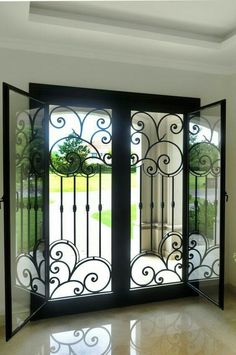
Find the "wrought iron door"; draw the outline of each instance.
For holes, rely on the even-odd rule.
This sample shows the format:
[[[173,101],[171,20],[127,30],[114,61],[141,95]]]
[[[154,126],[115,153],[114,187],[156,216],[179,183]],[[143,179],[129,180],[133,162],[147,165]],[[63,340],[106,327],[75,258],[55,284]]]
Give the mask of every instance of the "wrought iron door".
[[[26,93],[4,83],[4,189],[7,340],[32,317],[39,318],[72,313],[191,295],[198,291],[222,307],[223,288],[224,170],[224,131],[225,101],[211,105],[189,114],[184,113],[199,107],[199,99],[128,93],[76,88],[53,87],[31,83],[31,93],[42,101],[34,100]],[[207,260],[213,264],[204,269]],[[43,101],[51,103],[45,107]],[[220,296],[214,296],[219,290]]]
[[[188,267],[187,276],[188,284],[199,293],[223,309],[224,303],[224,224],[225,202],[225,110],[226,102],[224,100],[205,106],[194,112],[187,115],[188,129],[186,133],[188,136],[188,159],[187,164],[188,174],[187,178],[188,194]]]
[[[43,103],[30,97],[27,93],[4,83],[3,88],[3,115],[4,169],[4,218],[5,240],[5,271],[6,327],[6,339],[9,340],[45,303],[47,296],[47,228],[47,166],[47,134],[46,107]]]

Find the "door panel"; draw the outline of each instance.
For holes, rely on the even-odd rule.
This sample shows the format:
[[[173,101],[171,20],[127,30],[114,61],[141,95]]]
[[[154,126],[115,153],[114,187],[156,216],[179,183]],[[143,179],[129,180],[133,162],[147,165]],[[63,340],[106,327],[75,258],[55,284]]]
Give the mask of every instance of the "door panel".
[[[45,149],[46,145],[46,131],[45,108],[44,104],[31,98],[25,93],[4,83],[3,89],[4,121],[4,215],[5,241],[5,266],[6,298],[6,334],[7,340],[22,327],[38,309],[44,305],[46,296],[45,283],[46,278],[45,257],[46,246],[45,241],[45,222],[46,212],[44,206],[44,201],[47,194],[45,180],[47,175],[45,167],[46,161]]]
[[[111,209],[111,191],[112,169],[111,165],[112,123],[112,113],[110,109],[96,109],[85,107],[50,105],[49,116],[49,133],[50,141],[49,145],[50,165],[50,278],[50,299],[58,299],[68,297],[75,297],[108,292],[112,291],[111,268],[112,261],[111,252],[111,220],[112,216]]]
[[[223,289],[224,285],[223,281],[224,265],[224,226],[225,174],[225,100],[202,108],[195,112],[188,115],[189,146],[188,153],[188,227],[189,231],[188,236],[188,284],[200,293],[204,295],[213,302],[223,308]]]
[[[131,116],[131,238],[131,288],[157,286],[182,282],[182,198],[183,190],[182,186],[183,172],[183,115],[152,112],[144,112],[132,111]]]

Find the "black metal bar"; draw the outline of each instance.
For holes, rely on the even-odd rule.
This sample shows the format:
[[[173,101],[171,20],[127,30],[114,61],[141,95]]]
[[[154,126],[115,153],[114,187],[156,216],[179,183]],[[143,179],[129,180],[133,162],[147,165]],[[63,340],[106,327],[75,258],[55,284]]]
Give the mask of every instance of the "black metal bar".
[[[153,197],[153,175],[151,175],[150,193],[150,200],[151,198],[150,207],[150,238],[151,250],[153,250],[153,210],[154,206]]]
[[[7,84],[3,82],[3,155],[4,159],[3,163],[4,167],[3,181],[4,185],[4,243],[5,265],[5,311],[6,333],[6,339],[7,341],[11,338],[12,334],[12,281],[11,259],[12,261],[11,242],[11,225],[10,221],[11,217],[11,203],[10,184],[11,178],[10,161],[10,111],[9,88]]]
[[[172,231],[174,231],[175,219],[174,221],[175,213],[175,197],[174,192],[175,184],[174,175],[172,178],[172,202],[171,206],[172,210]]]
[[[224,270],[225,240],[225,182],[226,160],[225,146],[226,132],[226,100],[221,101],[221,109],[220,113],[221,117],[221,133],[220,156],[221,171],[220,178],[220,201],[219,205],[220,211],[220,231],[219,229],[220,235],[220,265],[219,288],[219,305],[222,310],[224,307]]]
[[[143,208],[142,195],[142,165],[139,169],[140,173],[140,183],[139,190],[140,188],[139,203],[139,253],[143,252],[142,251],[142,212]]]
[[[164,210],[165,206],[164,199],[164,177],[162,174],[161,179],[161,234],[163,240],[164,237]]]
[[[182,249],[183,255],[183,270],[182,279],[185,284],[188,283],[188,275],[189,253],[189,180],[190,176],[189,167],[189,118],[186,113],[183,118],[183,172],[182,177],[183,181],[182,212],[182,221],[183,245]]]
[[[206,175],[205,178],[205,222],[204,220],[205,224],[204,228],[205,230],[205,235],[207,238],[208,234],[208,179]]]
[[[23,225],[24,218],[23,213],[24,215],[24,209],[23,192],[23,173],[22,168],[21,166],[21,170],[20,179],[21,179],[20,184],[20,250],[21,254],[23,252],[23,248],[24,232],[24,223]]]
[[[30,251],[30,247],[31,233],[31,224],[30,222],[31,218],[30,213],[31,215],[31,199],[30,182],[30,176],[28,176],[28,190],[27,188],[28,197],[27,214],[28,214],[27,218],[28,232],[28,252]]]
[[[38,237],[38,178],[36,174],[35,177],[35,194],[34,198],[35,198],[34,204],[35,216],[35,244],[37,243]]]
[[[73,216],[74,232],[74,244],[76,247],[76,214],[77,210],[76,199],[76,176],[73,176]]]
[[[87,174],[86,179],[86,256],[89,257],[89,177]]]
[[[99,204],[98,208],[99,218],[99,257],[101,257],[101,226],[102,220],[101,222],[102,212],[102,202],[101,198],[102,188],[102,179],[101,168],[101,164],[99,167]]]
[[[218,244],[217,243],[217,220],[218,204],[218,179],[216,175],[215,180],[215,212],[214,210],[215,214],[215,223],[214,240],[214,245]]]
[[[61,232],[61,240],[63,240],[63,213],[64,209],[63,204],[63,178],[61,175],[60,180],[60,216]]]
[[[194,207],[194,211],[195,227],[195,232],[198,232],[198,178],[199,177],[195,176],[195,192]]]

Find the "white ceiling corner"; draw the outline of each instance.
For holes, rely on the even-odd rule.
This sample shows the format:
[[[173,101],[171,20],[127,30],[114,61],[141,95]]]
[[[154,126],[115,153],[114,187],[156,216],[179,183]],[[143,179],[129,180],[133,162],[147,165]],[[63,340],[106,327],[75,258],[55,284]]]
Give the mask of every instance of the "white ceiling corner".
[[[185,69],[228,74],[235,71],[236,67],[234,60],[236,56],[236,1],[91,1],[77,1],[19,2],[0,2],[0,47],[17,48],[39,52],[46,52],[72,56],[93,57],[108,60]]]

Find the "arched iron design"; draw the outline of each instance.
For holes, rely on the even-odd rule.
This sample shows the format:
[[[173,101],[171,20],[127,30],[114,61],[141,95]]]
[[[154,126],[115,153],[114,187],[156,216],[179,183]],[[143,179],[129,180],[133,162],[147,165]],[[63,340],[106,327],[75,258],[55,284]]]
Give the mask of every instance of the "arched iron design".
[[[102,325],[88,328],[83,328],[76,330],[59,333],[51,334],[50,337],[50,354],[75,354],[80,354],[89,352],[89,354],[100,355],[105,355],[110,353],[111,347],[111,333],[109,325]]]
[[[110,167],[112,163],[112,158],[111,153],[101,154],[98,147],[96,145],[95,140],[100,142],[101,145],[107,145],[111,143],[111,114],[106,110],[93,109],[86,113],[82,119],[80,114],[71,107],[65,106],[55,106],[50,112],[49,119],[51,126],[58,130],[65,129],[71,120],[77,129],[73,128],[70,135],[64,136],[54,142],[51,147],[49,152],[50,158],[50,166],[54,173],[61,176],[70,176],[83,175],[91,177],[98,172],[99,165],[103,164]],[[72,143],[69,151],[58,153],[58,150],[63,144],[76,142],[81,145],[73,149]],[[87,128],[91,119],[95,121],[93,130]],[[56,162],[55,153],[59,158],[59,164],[54,163]]]
[[[135,152],[131,154],[131,166],[142,167],[145,174],[149,176],[154,176],[158,174],[165,176],[176,176],[182,171],[183,163],[183,154],[181,148],[172,140],[168,140],[168,132],[177,135],[183,131],[183,121],[180,115],[174,114],[166,114],[157,122],[151,114],[147,112],[143,112],[139,111],[134,113],[131,117],[131,126],[132,130],[131,137],[131,144],[136,145],[142,145],[142,155],[138,156]],[[175,151],[171,154],[167,154],[170,148]],[[161,151],[163,146],[163,153],[156,154],[157,150]],[[172,123],[168,122],[174,118],[177,122]]]
[[[45,245],[45,241],[39,240],[35,246],[32,252],[24,253],[19,254],[16,259],[16,281],[17,285],[31,292],[36,294],[45,295],[45,257],[44,253]]]
[[[50,265],[49,270],[50,274],[49,278],[50,288],[50,298],[54,298],[71,297],[85,294],[98,293],[104,291],[110,283],[111,279],[111,265],[107,260],[101,257],[88,257],[84,259],[80,259],[79,252],[75,245],[69,241],[65,240],[60,240],[50,244]]]
[[[182,234],[175,232],[169,232],[159,244],[159,248],[157,252],[153,251],[145,251],[135,256],[131,262],[131,279],[135,286],[142,287],[157,285],[161,285],[166,283],[179,282],[182,280]],[[166,245],[173,240],[171,239],[176,239],[172,244],[172,251],[165,257],[165,249]]]

